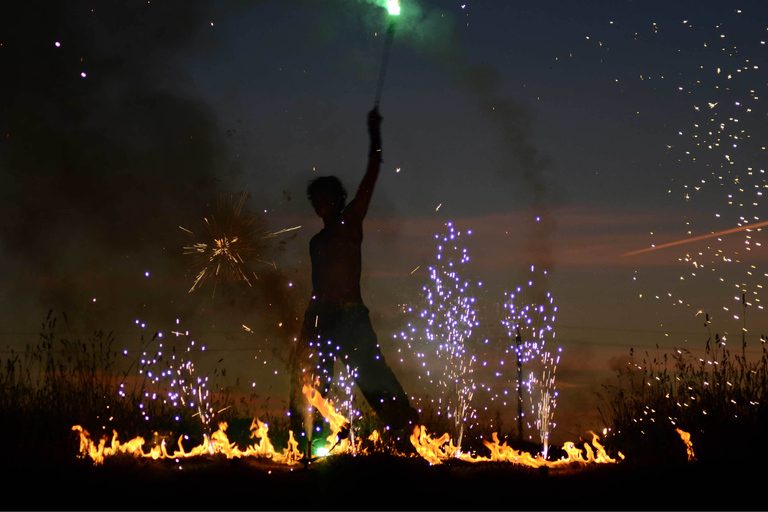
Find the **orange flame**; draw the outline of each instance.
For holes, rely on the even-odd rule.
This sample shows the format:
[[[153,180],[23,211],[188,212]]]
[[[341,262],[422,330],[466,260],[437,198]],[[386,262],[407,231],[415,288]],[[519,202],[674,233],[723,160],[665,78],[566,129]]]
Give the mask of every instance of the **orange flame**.
[[[573,442],[567,442],[562,448],[568,455],[556,461],[548,461],[539,454],[534,456],[529,453],[516,450],[499,441],[498,434],[494,432],[492,436],[493,442],[482,441],[492,454],[488,457],[476,456],[459,452],[447,433],[437,439],[433,439],[427,432],[424,427],[416,426],[411,437],[411,441],[419,455],[433,465],[440,464],[445,460],[452,458],[458,458],[464,461],[476,463],[481,462],[506,462],[533,468],[546,467],[552,468],[569,466],[575,463],[583,467],[589,464],[597,464],[616,463],[617,461],[609,456],[602,445],[598,442],[599,437],[591,431],[593,438],[591,443],[595,448],[585,443],[583,451],[576,447]],[[619,453],[619,457],[623,459],[623,454]]]
[[[346,418],[336,410],[332,402],[323,398],[320,392],[315,388],[305,385],[301,388],[303,393],[311,405],[314,406],[329,423],[332,432],[326,439],[327,444],[326,448],[331,449],[335,453],[345,453],[351,451],[353,447],[348,439],[343,439],[337,444],[336,442],[338,434],[347,422]]]
[[[495,431],[492,435],[493,443],[484,440],[483,444],[490,450],[491,454],[489,460],[497,462],[509,462],[515,464],[536,468],[547,465],[547,461],[538,453],[535,457],[529,453],[518,451],[506,445],[506,443],[499,443],[498,435]]]
[[[690,433],[684,431],[676,427],[676,431],[680,436],[683,442],[685,443],[687,451],[688,461],[692,461],[696,460],[696,458],[693,450],[692,443],[690,439],[691,437]]]
[[[289,432],[288,446],[280,453],[276,452],[267,435],[268,429],[266,425],[256,418],[251,426],[251,438],[258,437],[262,440],[257,444],[250,445],[244,450],[240,450],[234,442],[229,442],[226,432],[228,426],[225,422],[219,423],[219,429],[209,437],[205,435],[202,443],[187,452],[182,445],[182,435],[177,439],[178,449],[173,452],[169,453],[164,439],[159,445],[153,446],[146,454],[143,449],[145,442],[144,438],[138,437],[121,444],[117,438],[117,432],[113,430],[113,436],[108,447],[106,437],[101,438],[97,444],[92,440],[90,434],[79,425],[72,426],[72,430],[79,433],[80,453],[81,458],[89,457],[94,461],[94,465],[104,464],[105,458],[119,454],[128,454],[138,458],[167,459],[189,458],[204,455],[224,454],[228,459],[247,457],[258,457],[269,458],[278,463],[291,465],[297,463],[301,456],[292,431]]]
[[[413,432],[410,437],[411,442],[419,455],[433,465],[441,464],[443,459],[445,460],[456,457],[458,451],[457,447],[453,444],[448,433],[443,434],[440,438],[434,439],[428,434],[426,428],[422,426],[416,425]]]

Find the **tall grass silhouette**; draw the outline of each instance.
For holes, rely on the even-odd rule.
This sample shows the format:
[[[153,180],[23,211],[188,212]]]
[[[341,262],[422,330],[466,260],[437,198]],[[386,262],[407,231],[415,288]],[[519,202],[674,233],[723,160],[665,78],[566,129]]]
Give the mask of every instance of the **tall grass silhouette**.
[[[759,444],[768,424],[768,405],[765,400],[768,389],[768,349],[765,336],[760,337],[758,354],[748,350],[746,338],[742,339],[740,350],[733,351],[717,333],[713,339],[711,334],[698,354],[688,349],[676,349],[670,354],[658,351],[655,356],[646,351],[640,361],[631,348],[626,368],[619,370],[617,385],[604,386],[604,392],[599,394],[601,401],[600,413],[611,434],[608,438],[609,446],[626,454],[628,460],[640,464],[664,463],[684,457],[678,428],[690,434],[697,459],[711,461],[734,461],[751,459],[767,450]]]

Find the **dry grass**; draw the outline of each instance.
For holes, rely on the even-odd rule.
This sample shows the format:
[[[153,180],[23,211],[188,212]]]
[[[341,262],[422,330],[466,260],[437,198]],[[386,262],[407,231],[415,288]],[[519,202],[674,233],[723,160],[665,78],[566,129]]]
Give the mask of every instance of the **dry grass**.
[[[149,439],[181,433],[188,434],[191,446],[220,421],[228,421],[228,437],[243,448],[252,442],[249,425],[255,416],[269,424],[272,443],[279,449],[287,446],[289,424],[285,415],[270,413],[269,401],[255,395],[235,395],[226,381],[226,370],[213,369],[210,401],[218,416],[206,427],[190,408],[175,407],[162,398],[162,390],[147,376],[146,365],[136,358],[127,369],[119,369],[118,361],[123,357],[115,348],[113,334],[97,331],[84,341],[71,335],[64,315],[62,323],[50,312],[42,325],[37,345],[28,345],[23,353],[11,353],[0,365],[0,433],[6,438],[14,438],[10,456],[44,455],[48,460],[73,461],[78,447],[71,426],[79,423],[96,437],[116,431],[122,441],[138,436]],[[611,432],[605,441],[611,454],[621,451],[629,460],[642,466],[685,462],[686,452],[676,428],[690,432],[698,460],[731,460],[753,456],[768,420],[765,398],[768,381],[768,348],[762,338],[760,356],[749,358],[745,346],[733,354],[717,335],[706,343],[700,357],[685,350],[653,356],[646,352],[639,362],[631,350],[631,362],[619,373],[617,385],[605,387],[600,411]],[[450,431],[451,424],[428,408],[422,412],[422,423],[434,434]],[[382,428],[366,405],[356,428],[359,436],[367,437],[373,430]],[[535,453],[541,447],[519,445],[511,425],[506,433],[499,417],[493,430],[514,447]],[[468,434],[466,449],[484,454],[482,439],[488,439],[491,432],[478,427]],[[157,341],[141,338],[141,351]],[[150,394],[157,394],[160,399],[148,400]],[[749,444],[750,450],[735,448]]]
[[[768,390],[768,348],[764,337],[760,338],[761,350],[759,356],[748,357],[746,342],[734,353],[717,334],[714,339],[708,339],[700,356],[682,348],[671,354],[657,352],[656,357],[645,352],[641,363],[636,362],[634,351],[630,349],[630,360],[626,369],[619,372],[617,386],[605,386],[605,393],[600,396],[603,405],[599,411],[611,431],[608,444],[615,450],[621,450],[628,458],[642,464],[664,463],[680,458],[682,442],[675,428],[689,432],[697,459],[711,461],[735,461],[755,457],[761,435],[768,426],[768,409],[766,401]]]
[[[96,436],[111,434],[114,429],[122,440],[140,436],[150,440],[156,431],[171,435],[175,432],[185,432],[194,440],[212,428],[216,430],[216,421],[230,421],[234,427],[230,431],[234,439],[242,443],[249,442],[249,428],[258,395],[243,396],[236,402],[231,389],[226,383],[225,371],[213,370],[211,388],[216,390],[209,398],[213,410],[221,412],[211,426],[204,425],[190,407],[174,407],[164,398],[164,389],[147,376],[147,365],[137,358],[125,369],[118,369],[118,355],[112,333],[96,331],[85,341],[72,337],[65,314],[61,323],[50,311],[42,325],[37,344],[27,346],[22,354],[13,352],[0,364],[0,416],[5,419],[0,423],[0,432],[4,438],[14,438],[14,455],[20,458],[38,455],[57,460],[72,460],[76,454],[77,444],[71,430],[72,425],[81,425]],[[263,419],[270,421],[271,433],[288,438],[285,422],[268,414]],[[157,340],[141,338],[139,353]]]

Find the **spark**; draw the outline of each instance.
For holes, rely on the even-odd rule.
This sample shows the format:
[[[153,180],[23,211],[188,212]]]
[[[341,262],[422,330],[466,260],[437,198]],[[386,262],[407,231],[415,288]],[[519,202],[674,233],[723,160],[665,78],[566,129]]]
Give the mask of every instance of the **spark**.
[[[691,183],[683,183],[678,195],[694,212],[710,209],[718,221],[726,224],[700,229],[707,235],[695,236],[690,215],[683,218],[687,238],[621,254],[625,257],[659,249],[668,249],[669,254],[675,254],[674,248],[680,247],[675,259],[686,266],[676,280],[668,281],[674,289],[638,294],[642,298],[668,298],[673,306],[690,308],[690,313],[721,310],[723,298],[732,296],[728,287],[734,287],[752,300],[743,302],[744,311],[732,311],[719,319],[724,324],[718,329],[746,331],[747,307],[763,311],[762,295],[768,273],[751,263],[762,261],[765,220],[762,215],[764,191],[768,186],[760,155],[766,148],[761,130],[765,122],[764,91],[766,84],[758,65],[766,43],[758,32],[732,33],[737,26],[722,22],[717,25],[718,34],[692,30],[687,20],[680,29],[686,31],[680,42],[685,51],[676,50],[674,62],[665,74],[668,79],[664,85],[669,91],[685,91],[681,101],[689,101],[691,118],[680,117],[680,124],[670,127],[669,134],[675,134],[675,141],[670,141],[668,153],[690,169],[700,169],[703,173]],[[736,40],[733,36],[744,37],[744,44],[737,47],[728,41]],[[709,293],[701,295],[701,287],[716,287]],[[694,253],[689,243],[698,242]],[[741,247],[731,243],[741,238]],[[707,38],[717,37],[716,45]],[[669,186],[669,193],[674,193],[676,188]]]
[[[504,304],[506,317],[501,323],[506,327],[508,336],[515,341],[506,352],[516,354],[517,364],[515,379],[518,398],[518,425],[520,438],[522,435],[522,427],[525,409],[530,410],[531,416],[536,418],[535,425],[543,445],[543,457],[547,456],[550,434],[555,425],[553,420],[558,394],[555,384],[555,373],[563,349],[559,346],[553,353],[547,345],[547,341],[553,341],[555,337],[554,324],[557,311],[552,294],[547,292],[542,300],[522,299],[526,295],[531,295],[535,298],[538,294],[532,278],[527,283],[527,287],[518,287],[515,292],[507,294],[508,299]],[[530,267],[531,274],[535,272],[535,266]]]
[[[436,261],[428,267],[430,280],[423,288],[424,303],[418,315],[418,320],[408,324],[408,333],[402,332],[401,337],[408,345],[427,373],[419,377],[429,382],[429,387],[436,387],[440,395],[438,413],[452,419],[458,439],[456,447],[460,448],[466,424],[476,415],[470,404],[476,389],[473,373],[474,355],[470,353],[467,344],[474,330],[479,324],[475,307],[475,299],[470,293],[472,286],[469,281],[460,277],[458,273],[461,267],[470,261],[469,253],[461,244],[461,234],[451,222],[447,222],[445,232],[435,235],[437,246]]]
[[[218,281],[241,281],[252,287],[252,279],[258,279],[257,274],[249,267],[256,262],[277,268],[274,262],[267,261],[259,257],[266,249],[262,241],[302,228],[299,226],[284,229],[274,232],[268,231],[261,226],[258,218],[244,210],[247,193],[242,193],[238,199],[230,197],[228,201],[219,200],[217,204],[217,212],[203,218],[203,228],[207,241],[184,246],[184,254],[196,256],[191,270],[196,274],[189,293],[202,286],[207,279]],[[194,232],[179,225],[180,229],[193,236]]]

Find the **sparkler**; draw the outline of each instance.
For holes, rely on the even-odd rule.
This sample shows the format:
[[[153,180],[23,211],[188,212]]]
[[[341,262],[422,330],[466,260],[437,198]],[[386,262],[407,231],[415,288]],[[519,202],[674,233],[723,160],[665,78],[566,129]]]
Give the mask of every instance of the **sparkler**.
[[[379,106],[388,64],[389,56],[395,32],[395,17],[400,15],[400,7],[399,0],[387,0],[387,4],[388,12],[391,17],[388,26],[379,74],[378,82],[374,102],[374,108]]]
[[[203,228],[206,238],[206,242],[198,242],[184,247],[184,254],[196,256],[191,270],[196,274],[190,293],[203,285],[206,280],[211,279],[215,280],[213,295],[219,281],[242,281],[252,287],[251,279],[258,279],[257,275],[249,266],[255,261],[275,267],[275,263],[263,259],[259,256],[267,250],[263,240],[300,228],[300,226],[280,230],[276,232],[267,231],[261,224],[258,218],[244,209],[248,193],[241,193],[238,199],[231,197],[226,201],[220,199],[217,203],[217,212],[208,216],[203,219]],[[191,230],[178,226],[185,232],[194,235]]]

